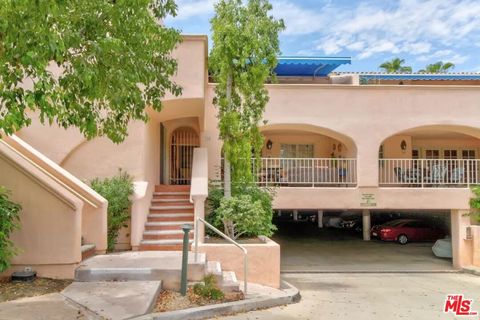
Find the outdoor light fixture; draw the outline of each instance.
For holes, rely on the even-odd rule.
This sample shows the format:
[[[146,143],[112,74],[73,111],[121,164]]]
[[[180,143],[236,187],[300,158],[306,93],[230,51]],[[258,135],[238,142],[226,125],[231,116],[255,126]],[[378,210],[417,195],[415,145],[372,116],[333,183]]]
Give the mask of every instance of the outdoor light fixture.
[[[339,143],[337,148],[339,153],[340,152],[342,151],[342,145],[343,144]]]
[[[273,143],[270,139],[269,139],[266,144],[267,149],[270,150],[272,149]]]
[[[407,144],[405,140],[402,140],[400,145],[402,152],[405,152],[407,148]]]

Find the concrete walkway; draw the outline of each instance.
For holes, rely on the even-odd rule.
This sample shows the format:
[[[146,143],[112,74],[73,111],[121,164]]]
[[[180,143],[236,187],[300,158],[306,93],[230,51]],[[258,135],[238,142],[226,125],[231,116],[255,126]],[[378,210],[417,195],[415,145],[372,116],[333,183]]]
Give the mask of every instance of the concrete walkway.
[[[476,311],[480,312],[480,277],[468,274],[455,273],[457,274],[446,273],[442,274],[297,274],[284,275],[284,279],[299,289],[302,296],[301,303],[259,311],[223,318],[225,320],[287,320],[291,319],[314,320],[381,320],[410,319],[421,320],[444,319],[455,319],[454,315],[442,313],[446,294],[464,294],[466,298],[475,300],[473,306]],[[462,317],[466,319],[474,319],[475,317]]]
[[[57,320],[112,319],[118,320],[131,318],[143,315],[150,311],[156,300],[161,287],[161,281],[134,281],[130,282],[79,282],[73,283],[60,293],[52,294],[0,303],[0,320],[10,320],[14,319],[29,320],[52,319]]]

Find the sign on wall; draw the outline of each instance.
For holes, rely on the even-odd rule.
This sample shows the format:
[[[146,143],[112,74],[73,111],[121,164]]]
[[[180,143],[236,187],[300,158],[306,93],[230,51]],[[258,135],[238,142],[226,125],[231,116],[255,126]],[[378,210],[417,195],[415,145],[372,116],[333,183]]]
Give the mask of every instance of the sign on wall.
[[[363,207],[376,207],[377,205],[376,198],[375,194],[371,193],[362,193],[361,196],[360,206]]]

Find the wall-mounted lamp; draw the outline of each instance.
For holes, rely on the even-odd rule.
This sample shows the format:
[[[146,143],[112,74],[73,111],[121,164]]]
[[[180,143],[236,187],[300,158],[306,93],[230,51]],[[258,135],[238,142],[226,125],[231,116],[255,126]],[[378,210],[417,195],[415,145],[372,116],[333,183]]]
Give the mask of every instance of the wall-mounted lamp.
[[[343,144],[339,143],[337,148],[339,153],[340,152],[342,151],[342,145]]]
[[[334,142],[333,146],[332,150],[333,149],[334,152],[336,149],[336,144]]]
[[[270,139],[269,139],[266,144],[267,149],[270,150],[272,149],[273,143]]]
[[[402,152],[406,152],[407,148],[407,144],[405,140],[402,140],[400,145]]]

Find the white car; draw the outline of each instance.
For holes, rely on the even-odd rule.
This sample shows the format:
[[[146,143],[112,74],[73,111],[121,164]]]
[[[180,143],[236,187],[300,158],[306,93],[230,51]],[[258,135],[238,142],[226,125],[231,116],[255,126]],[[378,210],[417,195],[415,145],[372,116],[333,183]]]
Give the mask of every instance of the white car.
[[[436,241],[432,248],[432,250],[435,255],[436,256],[440,258],[452,258],[452,247],[451,238],[443,238],[445,239],[440,239]]]

